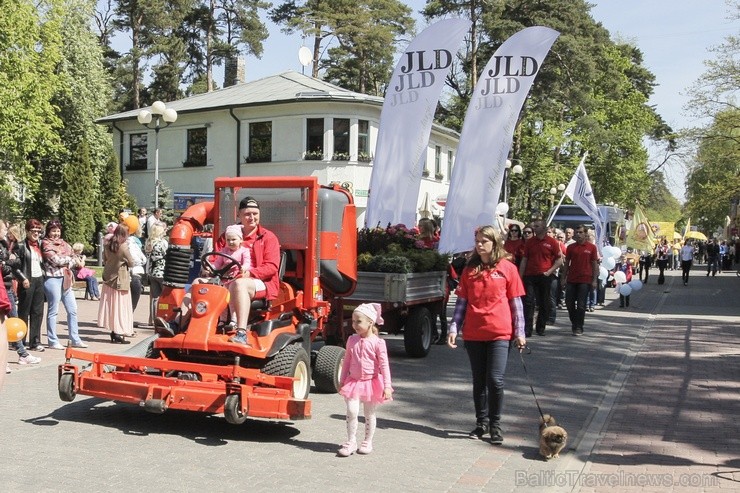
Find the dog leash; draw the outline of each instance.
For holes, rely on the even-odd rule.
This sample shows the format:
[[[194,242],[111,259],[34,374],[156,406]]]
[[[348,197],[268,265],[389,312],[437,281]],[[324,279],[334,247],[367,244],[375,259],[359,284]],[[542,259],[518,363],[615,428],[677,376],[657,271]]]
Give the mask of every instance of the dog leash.
[[[531,350],[528,346],[524,346],[519,352],[520,357],[526,378],[532,394],[543,422],[545,422],[545,418],[533,388],[527,369],[523,356],[523,350],[525,349],[529,352],[526,354],[531,354]],[[544,425],[547,426],[547,424]]]

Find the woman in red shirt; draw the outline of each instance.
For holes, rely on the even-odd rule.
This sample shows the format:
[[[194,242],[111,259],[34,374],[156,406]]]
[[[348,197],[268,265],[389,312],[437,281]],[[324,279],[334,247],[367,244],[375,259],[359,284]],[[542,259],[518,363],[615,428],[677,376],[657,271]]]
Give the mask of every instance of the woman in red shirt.
[[[517,224],[510,224],[508,234],[504,246],[505,250],[512,256],[517,267],[519,266],[523,255],[523,250],[525,241],[522,236],[522,232],[520,226]]]
[[[456,293],[458,297],[452,323],[449,328],[447,342],[450,347],[456,348],[456,337],[465,330],[465,348],[469,357],[473,378],[473,392],[476,417],[476,428],[468,435],[473,439],[481,439],[488,431],[492,444],[502,444],[503,438],[500,424],[504,391],[504,377],[509,349],[512,341],[521,349],[526,345],[523,308],[521,298],[525,293],[517,268],[504,248],[500,234],[494,226],[482,226],[475,231],[475,249],[462,273]]]

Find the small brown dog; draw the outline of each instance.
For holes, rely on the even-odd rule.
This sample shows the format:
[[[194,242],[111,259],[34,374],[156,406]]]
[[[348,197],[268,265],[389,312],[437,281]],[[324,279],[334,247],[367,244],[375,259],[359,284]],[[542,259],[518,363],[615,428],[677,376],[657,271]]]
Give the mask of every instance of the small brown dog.
[[[567,442],[567,433],[565,429],[557,425],[555,418],[546,413],[541,419],[539,429],[540,433],[539,448],[540,455],[546,460],[553,458],[558,458],[560,452],[565,446]]]

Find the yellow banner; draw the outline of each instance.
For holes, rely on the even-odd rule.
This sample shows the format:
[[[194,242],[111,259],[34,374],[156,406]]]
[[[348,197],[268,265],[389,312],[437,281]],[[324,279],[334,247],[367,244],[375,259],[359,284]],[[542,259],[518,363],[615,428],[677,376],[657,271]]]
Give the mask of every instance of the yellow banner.
[[[639,204],[636,204],[634,214],[631,221],[631,225],[627,237],[627,247],[632,248],[636,250],[640,250],[652,252],[655,246],[655,238],[652,231],[651,225]]]
[[[655,222],[651,221],[650,223],[654,238],[659,240],[663,238],[668,240],[669,244],[673,242],[674,238],[675,224],[674,222]]]

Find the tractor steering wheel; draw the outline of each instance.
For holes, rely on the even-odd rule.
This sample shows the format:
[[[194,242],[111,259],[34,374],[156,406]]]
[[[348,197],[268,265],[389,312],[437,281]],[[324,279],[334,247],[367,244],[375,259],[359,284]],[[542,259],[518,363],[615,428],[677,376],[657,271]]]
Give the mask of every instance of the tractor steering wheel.
[[[238,275],[230,275],[229,273],[235,266],[238,273],[241,273],[241,264],[236,260],[227,254],[220,252],[209,252],[202,255],[201,260],[203,268],[208,274],[223,280],[229,280],[233,279]],[[221,269],[216,269],[208,258],[212,256],[220,256],[226,258],[227,260],[226,264]]]

